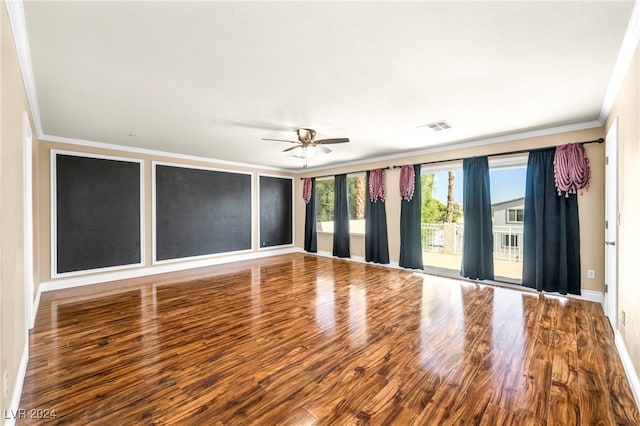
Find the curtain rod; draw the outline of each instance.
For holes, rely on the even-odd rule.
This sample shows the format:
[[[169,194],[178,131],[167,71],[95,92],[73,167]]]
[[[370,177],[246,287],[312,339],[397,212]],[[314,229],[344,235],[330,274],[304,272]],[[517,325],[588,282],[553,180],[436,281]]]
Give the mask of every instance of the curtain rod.
[[[521,154],[528,153],[536,149],[528,149],[524,150],[518,150],[494,154],[489,155],[489,157],[493,157],[509,155]],[[420,163],[421,165],[425,165],[441,163],[460,161],[471,157],[464,157],[460,158],[441,160]],[[599,138],[599,139],[577,143],[583,144],[600,143],[606,142],[603,138]],[[384,170],[401,168],[403,166],[393,165],[393,166],[381,168]],[[336,175],[322,175],[320,176],[309,176],[315,178],[321,178],[332,177]],[[348,172],[347,174],[363,173],[369,170],[360,170],[356,171]],[[550,146],[545,148],[535,148],[538,149],[543,149],[552,148],[556,146]],[[300,179],[301,180],[305,179],[302,176]]]
[[[333,177],[336,175],[334,174],[332,175],[310,176],[308,177],[313,178],[322,178]],[[345,174],[352,174],[361,173],[374,169],[366,169],[368,170],[351,171]],[[378,169],[387,170],[391,168],[391,167],[387,166],[389,167],[378,168]],[[300,177],[300,180],[306,179],[304,177]]]
[[[550,147],[522,150],[518,150],[488,155],[488,157],[493,157],[511,155],[529,153],[534,150],[541,149],[553,148],[556,146],[548,146]],[[460,161],[474,157],[464,157],[460,158],[441,160],[419,163],[422,165],[427,165],[441,163]],[[581,142],[577,142],[583,145],[585,144],[598,143],[602,143],[606,141],[602,138],[597,139],[589,141]],[[400,168],[403,166],[393,165],[393,169]]]

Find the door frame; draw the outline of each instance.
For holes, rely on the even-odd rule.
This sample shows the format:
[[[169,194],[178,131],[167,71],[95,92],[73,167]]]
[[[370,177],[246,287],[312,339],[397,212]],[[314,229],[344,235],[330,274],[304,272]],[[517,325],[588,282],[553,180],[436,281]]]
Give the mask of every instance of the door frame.
[[[605,303],[604,307],[605,313],[608,317],[614,331],[618,331],[618,233],[619,219],[618,192],[619,186],[618,167],[619,163],[618,158],[618,117],[616,117],[606,135],[605,158],[605,277]],[[609,191],[613,192],[609,197]],[[611,216],[611,220],[607,219]]]

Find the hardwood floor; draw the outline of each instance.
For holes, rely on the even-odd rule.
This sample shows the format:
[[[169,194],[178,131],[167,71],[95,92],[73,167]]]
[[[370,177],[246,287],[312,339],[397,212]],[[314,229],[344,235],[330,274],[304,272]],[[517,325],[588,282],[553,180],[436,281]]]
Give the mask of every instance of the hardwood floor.
[[[30,409],[55,410],[56,417],[45,424],[238,424],[508,425],[640,425],[640,417],[614,345],[613,334],[599,304],[418,274],[411,272],[300,254],[296,254],[43,294],[30,346],[31,354],[20,405],[29,417]],[[35,419],[18,419],[18,424],[46,423]]]

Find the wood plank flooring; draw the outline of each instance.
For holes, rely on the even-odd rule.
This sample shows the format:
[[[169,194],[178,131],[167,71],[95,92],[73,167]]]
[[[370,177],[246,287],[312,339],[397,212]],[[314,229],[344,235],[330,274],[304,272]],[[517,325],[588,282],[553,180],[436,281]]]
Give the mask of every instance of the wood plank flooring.
[[[30,347],[31,352],[20,407],[26,410],[55,410],[56,419],[19,419],[17,424],[87,424],[292,425],[336,424],[411,425],[640,425],[640,417],[614,345],[614,336],[600,306],[590,302],[442,278],[309,255],[296,254],[53,292],[43,293]]]

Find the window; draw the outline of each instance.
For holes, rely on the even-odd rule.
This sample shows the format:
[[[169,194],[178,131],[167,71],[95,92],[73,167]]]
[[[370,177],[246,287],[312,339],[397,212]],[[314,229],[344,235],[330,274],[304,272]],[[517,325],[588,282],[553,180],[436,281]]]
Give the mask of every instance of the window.
[[[347,175],[347,190],[349,206],[350,233],[364,234],[365,230],[364,215],[366,199],[366,177],[364,173]],[[334,196],[334,177],[326,178],[316,179],[316,184],[317,232],[333,232]]]
[[[507,211],[507,222],[510,223],[523,223],[524,215],[524,209],[522,208],[509,208]]]
[[[454,164],[438,168],[424,168],[421,177],[421,196],[422,200],[421,221],[421,233],[423,256],[423,264],[427,267],[431,267],[450,270],[450,273],[458,275],[460,268],[463,235],[462,176],[461,164]]]
[[[421,232],[423,255],[424,267],[432,267],[458,275],[463,251],[464,219],[462,163],[451,163],[422,168],[421,184],[422,188],[422,218]],[[489,159],[491,199],[491,212],[493,228],[493,251],[495,275],[497,279],[516,282],[521,279],[522,269],[524,202],[527,156],[505,158],[501,157]]]
[[[349,229],[351,234],[365,234],[365,208],[367,191],[366,190],[366,175],[362,173],[347,176],[347,188],[349,207]]]
[[[527,157],[520,157],[516,158],[497,158],[490,161],[490,178],[494,243],[494,267],[495,275],[498,280],[517,282],[521,280],[522,274],[522,252],[525,186],[526,178],[526,167]]]
[[[316,199],[316,206],[317,214],[316,218],[317,222],[317,232],[333,232],[334,190],[334,178],[330,178],[316,179],[316,191],[315,195]]]
[[[455,223],[463,221],[462,202],[462,171],[458,168],[453,168],[450,170],[437,170],[433,172],[428,171],[421,175],[422,203],[421,220],[422,224],[430,224]]]
[[[503,234],[502,237],[502,247],[509,248],[516,248],[519,246],[518,241],[519,234]]]

